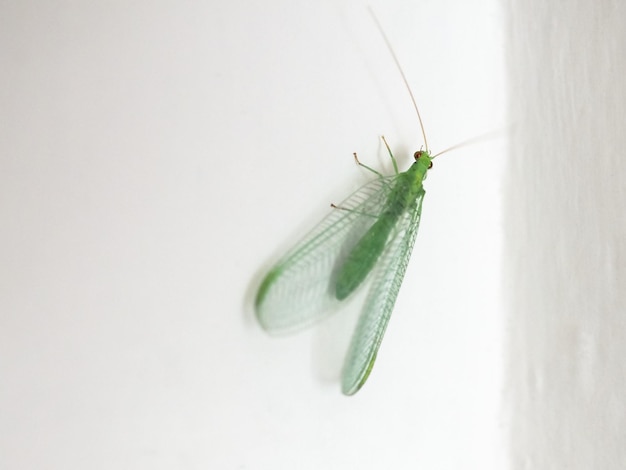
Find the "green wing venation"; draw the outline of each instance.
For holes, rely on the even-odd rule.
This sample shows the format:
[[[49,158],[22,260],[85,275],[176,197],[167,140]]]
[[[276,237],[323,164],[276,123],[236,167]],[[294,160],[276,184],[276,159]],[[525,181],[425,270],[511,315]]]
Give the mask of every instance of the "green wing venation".
[[[293,331],[315,322],[327,314],[338,302],[330,288],[336,267],[367,229],[374,223],[384,206],[396,175],[376,179],[364,185],[340,204],[341,209],[335,209],[298,243],[270,270],[261,283],[255,302],[256,314],[261,325],[269,332],[278,333]]]
[[[347,353],[342,372],[342,390],[344,394],[351,395],[357,392],[366,381],[372,368],[401,286],[416,238],[420,220],[423,199],[425,192],[422,190],[415,202],[415,206],[411,208],[401,217],[396,226],[393,237],[378,263],[373,274],[373,279]]]

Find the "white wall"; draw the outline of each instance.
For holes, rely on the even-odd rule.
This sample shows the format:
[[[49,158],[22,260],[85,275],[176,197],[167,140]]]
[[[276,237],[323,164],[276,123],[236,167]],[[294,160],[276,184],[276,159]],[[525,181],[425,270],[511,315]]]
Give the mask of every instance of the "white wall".
[[[370,380],[355,398],[341,396],[337,378],[350,323],[341,314],[309,331],[284,339],[268,338],[255,323],[249,303],[264,268],[298,236],[369,176],[354,165],[351,154],[356,150],[364,162],[387,171],[391,168],[377,136],[385,133],[404,169],[423,142],[408,97],[364,2],[164,2],[24,2],[3,2],[0,14],[0,267],[0,467],[10,469],[335,469],[358,468],[499,469],[503,466],[500,408],[504,311],[500,299],[502,173],[507,149],[504,136],[442,155],[429,175],[420,233],[396,308]],[[485,132],[505,129],[503,17],[495,1],[399,1],[370,2],[388,33],[420,105],[431,149],[435,152]],[[578,174],[571,155],[586,149],[589,172],[607,178],[570,195],[607,191],[621,148],[599,134],[590,146],[574,140],[555,149],[543,139],[526,140],[528,151],[516,163],[534,170],[533,184],[560,170],[556,159],[567,147],[571,174]],[[618,285],[610,277],[621,265],[601,261],[608,271],[583,271],[595,282],[582,300],[619,301],[600,294]],[[595,363],[613,352],[582,333],[578,337]],[[622,333],[599,320],[610,310],[595,301],[597,316],[585,320],[618,336]],[[607,261],[616,259],[620,245],[602,243],[604,232],[593,232]],[[620,213],[615,205],[586,212],[586,219]],[[587,120],[577,130],[581,136],[599,127]],[[594,369],[585,368],[589,386],[594,391]],[[569,214],[572,230],[587,222]],[[536,188],[551,190],[555,176]],[[519,252],[539,253],[522,242]],[[588,262],[580,245],[580,269]],[[578,204],[593,209],[589,199]]]
[[[507,341],[506,408],[509,412],[512,469],[623,469],[626,465],[626,348],[626,224],[624,216],[626,198],[624,149],[626,145],[626,96],[623,78],[626,70],[625,32],[626,4],[618,0],[555,2],[512,0],[508,2],[509,77],[512,121],[515,125],[506,182],[505,283],[510,310]]]

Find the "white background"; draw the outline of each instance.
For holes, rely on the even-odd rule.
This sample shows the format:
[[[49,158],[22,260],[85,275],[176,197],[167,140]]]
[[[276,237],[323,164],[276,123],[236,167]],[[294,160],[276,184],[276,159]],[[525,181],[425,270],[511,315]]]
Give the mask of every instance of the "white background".
[[[355,397],[342,397],[337,379],[349,330],[337,317],[295,337],[269,338],[255,322],[250,303],[259,279],[275,258],[345,196],[371,177],[351,160],[354,150],[367,165],[392,170],[378,137],[384,133],[404,170],[423,141],[406,91],[364,2],[265,2],[2,2],[0,18],[0,418],[0,467],[15,469],[191,469],[502,468],[501,397],[503,311],[500,299],[502,169],[506,161],[503,18],[496,1],[472,1],[370,2],[393,44],[420,106],[430,149],[436,153],[463,140],[498,129],[501,136],[440,156],[429,175],[418,241],[371,379]]]

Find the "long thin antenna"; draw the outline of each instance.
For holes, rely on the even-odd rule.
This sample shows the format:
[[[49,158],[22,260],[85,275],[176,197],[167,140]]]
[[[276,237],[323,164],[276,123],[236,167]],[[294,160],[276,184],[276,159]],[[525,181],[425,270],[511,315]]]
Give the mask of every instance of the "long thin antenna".
[[[384,31],[371,6],[367,7],[378,29],[386,44],[389,51],[402,78],[411,99],[418,118],[423,137],[425,150],[428,152],[428,146],[424,127],[420,113],[413,94],[402,68],[391,45],[391,44]]]
[[[495,137],[503,134],[503,130],[495,130],[490,132],[489,132],[473,138],[468,139],[450,147],[442,151],[431,157],[433,159],[438,156],[442,154],[446,153],[452,150],[482,141],[489,140]]]

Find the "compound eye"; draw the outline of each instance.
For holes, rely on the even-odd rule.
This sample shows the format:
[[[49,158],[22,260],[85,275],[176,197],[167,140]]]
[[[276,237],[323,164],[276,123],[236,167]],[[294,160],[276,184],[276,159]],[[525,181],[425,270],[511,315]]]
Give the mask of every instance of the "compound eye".
[[[428,169],[431,169],[433,166],[433,162],[431,161],[429,165]]]
[[[424,152],[421,150],[414,152],[414,158],[416,161],[421,157]]]

